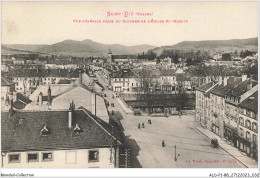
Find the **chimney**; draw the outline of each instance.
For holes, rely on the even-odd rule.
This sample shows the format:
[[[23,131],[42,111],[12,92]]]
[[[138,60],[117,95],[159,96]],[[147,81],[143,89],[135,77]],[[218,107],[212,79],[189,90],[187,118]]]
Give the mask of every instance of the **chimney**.
[[[48,104],[50,107],[51,103],[51,89],[49,85],[48,92]]]
[[[79,72],[79,84],[82,84],[82,73],[80,69]]]
[[[73,109],[72,104],[74,103],[70,103],[70,105],[68,113],[68,127],[71,128],[72,126],[73,113]]]
[[[40,92],[39,97],[39,105],[41,106],[43,103],[43,96],[42,92]]]
[[[250,91],[252,88],[252,80],[250,78],[247,85],[247,91]]]
[[[245,74],[243,74],[242,77],[242,82],[246,80],[247,79],[247,75]]]
[[[222,76],[219,76],[218,82],[220,86],[221,84],[222,86]]]
[[[92,88],[92,115],[93,113],[96,117],[96,94],[93,90]]]
[[[225,76],[223,80],[223,86],[226,86],[227,84],[227,80],[229,79]]]
[[[9,116],[10,117],[12,117],[14,113],[13,104],[13,100],[11,100],[10,103]]]
[[[13,101],[16,102],[17,100],[17,92],[13,92]]]

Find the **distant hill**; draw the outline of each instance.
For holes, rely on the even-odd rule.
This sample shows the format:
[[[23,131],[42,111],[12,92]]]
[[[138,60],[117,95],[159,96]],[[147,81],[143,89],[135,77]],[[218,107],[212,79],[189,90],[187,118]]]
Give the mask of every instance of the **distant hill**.
[[[28,50],[24,50],[25,48],[18,49],[20,48],[16,49],[8,47],[6,47],[10,45],[2,45],[1,48],[1,53],[5,55],[9,54],[13,55],[14,54],[30,54],[35,52],[33,52]]]
[[[86,56],[91,56],[89,55],[98,56],[106,56],[110,48],[113,54],[135,54],[139,53],[146,52],[151,49],[155,48],[155,46],[147,45],[128,46],[124,46],[119,44],[104,44],[95,42],[91,40],[87,39],[88,40],[79,41],[71,40],[67,40],[57,43],[50,45],[3,45],[1,46],[8,47],[19,50],[25,50],[49,54],[61,54],[65,55]]]
[[[47,46],[49,45],[39,45],[23,44],[5,44],[1,45],[3,46],[14,49],[26,51],[34,51],[41,47]]]
[[[210,51],[215,51],[234,52],[235,50],[239,51],[244,50],[248,50],[257,51],[258,49],[258,38],[256,37],[257,38],[242,39],[222,40],[216,40],[196,41],[184,41],[171,46],[164,46],[155,48],[149,51],[152,51],[158,54],[162,54],[161,53],[164,49],[171,50],[178,50],[189,51],[193,50]]]

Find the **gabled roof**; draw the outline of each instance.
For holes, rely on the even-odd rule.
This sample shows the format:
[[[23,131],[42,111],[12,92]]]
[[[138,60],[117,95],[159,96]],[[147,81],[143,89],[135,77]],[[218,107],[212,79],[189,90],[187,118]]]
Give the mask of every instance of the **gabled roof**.
[[[1,141],[2,151],[7,152],[38,150],[48,150],[71,149],[85,149],[92,148],[109,147],[112,145],[121,145],[121,142],[117,140],[115,136],[116,132],[111,133],[112,126],[95,117],[84,109],[82,109],[73,111],[73,123],[72,128],[68,128],[68,111],[31,111],[21,112],[15,111],[13,116],[11,118],[8,112],[3,112],[1,121],[2,129],[1,128],[2,137]],[[50,133],[46,136],[41,136],[40,130],[46,125]],[[79,134],[74,133],[74,128],[77,123],[83,132]],[[19,124],[19,119],[24,119],[22,124]]]
[[[60,93],[56,96],[55,97],[54,99],[56,99],[61,96],[64,95],[64,94],[69,92],[74,89],[80,87],[78,88],[82,88],[90,92],[93,92],[97,95],[101,97],[102,97],[100,93],[96,92],[93,88],[93,90],[86,86],[87,85],[81,84],[77,84],[72,87],[74,88],[69,88],[66,90]]]
[[[161,70],[160,73],[161,76],[175,76],[176,74],[175,75],[176,70],[174,69],[168,69],[166,70]]]
[[[138,77],[136,73],[133,71],[129,69],[124,69],[118,72],[113,75],[113,78],[137,78]]]
[[[236,87],[230,90],[225,94],[230,95],[237,97],[238,97],[247,92],[247,87],[250,82],[252,82],[252,87],[256,86],[258,83],[259,82],[254,81],[250,81],[250,79],[246,80],[237,85]]]
[[[197,88],[197,90],[202,91],[200,92],[205,92],[209,89],[214,85],[214,82],[209,82],[211,83],[208,83]]]
[[[225,97],[225,94],[230,90],[234,88],[240,83],[243,81],[241,80],[243,79],[239,78],[230,77],[227,81],[227,85],[225,86],[224,87],[223,82],[221,85],[217,85],[211,89],[213,90],[210,91],[210,93],[223,97]]]
[[[10,80],[4,77],[1,77],[1,86],[10,86],[15,84]]]
[[[246,99],[239,104],[239,107],[251,110],[251,111],[258,112],[258,91],[257,91],[254,93]]]
[[[22,94],[18,92],[17,94],[16,92],[17,98],[17,100],[13,102],[13,107],[16,109],[22,109],[28,104],[32,102],[31,100]]]
[[[62,69],[18,69],[10,71],[9,75],[12,77],[40,77],[38,78],[47,77],[51,77],[70,78],[78,78],[79,75],[78,70]]]
[[[68,90],[69,89],[73,88],[73,85],[71,84],[54,84],[52,85],[39,85],[35,91],[29,96],[30,100],[35,101],[37,100],[40,93],[41,91],[43,94],[43,96],[47,96],[48,92],[48,88],[50,87],[51,88],[51,92],[52,96],[56,96],[61,93]]]

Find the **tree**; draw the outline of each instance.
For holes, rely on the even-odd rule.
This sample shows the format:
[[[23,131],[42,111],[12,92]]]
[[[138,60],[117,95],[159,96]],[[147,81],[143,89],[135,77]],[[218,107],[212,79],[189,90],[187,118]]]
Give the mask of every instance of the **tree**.
[[[150,87],[152,83],[152,72],[153,71],[149,70],[142,69],[139,73],[138,75],[141,86],[138,87],[137,92],[137,99],[145,102],[147,106],[149,111],[148,111],[150,114],[151,102],[151,92]]]
[[[188,58],[186,62],[187,64],[187,66],[193,65],[193,63],[192,58]]]
[[[147,59],[150,60],[154,60],[157,56],[157,54],[152,51],[148,51],[146,55]]]
[[[226,53],[222,54],[222,60],[226,61],[230,61],[231,60],[231,56],[230,53]]]
[[[183,76],[182,78],[180,78],[177,82],[177,92],[175,96],[175,99],[177,107],[176,109],[177,111],[181,111],[182,109],[186,104],[188,100],[188,97],[186,92],[185,91],[185,82],[186,82]]]

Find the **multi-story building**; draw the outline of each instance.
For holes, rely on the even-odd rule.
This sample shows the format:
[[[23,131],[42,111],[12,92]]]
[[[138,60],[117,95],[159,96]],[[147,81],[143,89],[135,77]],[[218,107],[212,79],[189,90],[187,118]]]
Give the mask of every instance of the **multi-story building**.
[[[116,92],[130,93],[134,93],[136,92],[136,88],[140,87],[140,82],[138,78],[137,74],[130,69],[124,69],[114,75],[111,80],[111,84],[113,88],[113,91]]]
[[[10,97],[7,95],[12,95],[15,90],[15,83],[4,77],[1,77],[1,99],[5,100],[8,98],[6,97]]]
[[[114,168],[119,167],[119,152],[122,145],[119,134],[117,132],[112,126],[92,114],[84,108],[76,109],[72,102],[68,110],[36,111],[15,111],[11,109],[7,112],[2,112],[1,117],[1,129],[2,135],[1,144],[2,166],[4,168]]]
[[[242,76],[242,82],[232,89],[225,93],[225,104],[226,102],[225,112],[224,129],[224,134],[225,138],[226,138],[233,143],[234,143],[234,146],[237,146],[237,142],[238,124],[239,116],[238,118],[239,113],[238,104],[242,102],[244,100],[249,96],[258,90],[258,86],[256,81],[252,81],[251,79],[246,79],[246,76]]]
[[[247,75],[242,75],[242,77],[223,77],[225,78],[220,77],[217,84],[213,85],[209,83],[200,87],[196,91],[196,120],[201,123],[205,123],[205,124],[211,131],[215,133],[221,137],[225,137],[229,141],[236,147],[246,152],[255,158],[257,157],[257,123],[258,125],[257,116],[257,100],[258,82],[251,79],[247,79]]]
[[[211,124],[212,122],[211,130],[215,133],[221,137],[225,136],[224,135],[224,129],[225,111],[226,106],[225,99],[225,95],[228,91],[232,89],[241,82],[241,78],[233,77],[228,77],[230,78],[224,77],[223,81],[222,79],[222,76],[219,77],[218,85],[215,86],[210,92],[210,106]]]
[[[73,101],[76,107],[76,109],[82,106],[92,112],[92,114],[97,116],[103,120],[109,123],[109,118],[106,103],[104,99],[101,94],[90,88],[82,83],[80,80],[79,83],[69,84],[62,84],[48,85],[50,86],[44,85],[40,85],[29,97],[33,102],[29,103],[24,109],[25,110],[59,110],[57,109],[63,110],[69,107],[69,103]]]
[[[239,104],[239,117],[238,134],[237,147],[241,150],[245,151],[248,155],[252,156],[253,158],[257,160],[258,158],[258,92],[256,91]]]
[[[210,125],[210,95],[209,91],[215,86],[218,85],[213,82],[211,82],[209,83],[204,85],[198,88],[197,87],[196,94],[196,120],[202,124],[204,126],[210,127],[211,123]]]
[[[51,84],[57,84],[62,79],[66,79],[75,80],[78,78],[79,74],[79,70],[72,70],[74,71],[67,69],[18,69],[10,72],[9,74],[15,84],[15,91],[30,95],[40,84],[48,85]]]

